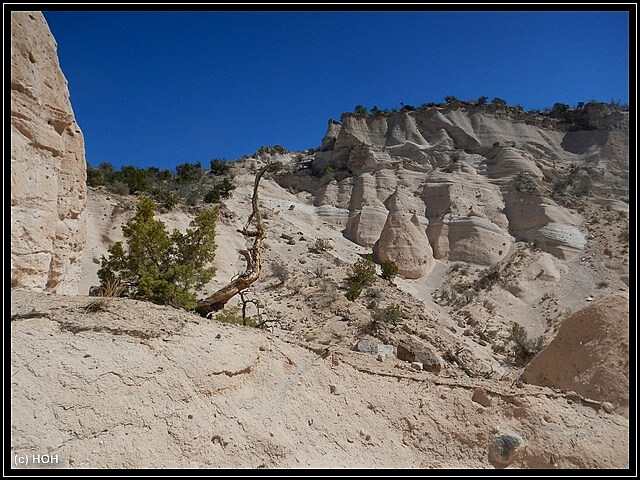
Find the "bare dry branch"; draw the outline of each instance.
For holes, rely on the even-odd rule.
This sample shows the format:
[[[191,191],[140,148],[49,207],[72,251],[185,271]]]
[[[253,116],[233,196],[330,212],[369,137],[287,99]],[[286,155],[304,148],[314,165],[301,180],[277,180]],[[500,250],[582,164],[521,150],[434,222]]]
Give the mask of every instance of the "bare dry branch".
[[[201,316],[206,316],[212,312],[217,311],[222,309],[228,301],[240,292],[246,289],[259,278],[261,267],[260,248],[265,237],[264,230],[258,204],[258,193],[260,181],[266,172],[270,170],[275,170],[280,164],[269,162],[258,171],[255,178],[252,199],[252,210],[244,227],[240,232],[247,238],[253,238],[253,244],[251,248],[247,250],[240,250],[239,253],[244,257],[247,264],[245,272],[235,278],[229,283],[205,299],[199,301],[196,310]],[[248,230],[253,221],[253,230]]]

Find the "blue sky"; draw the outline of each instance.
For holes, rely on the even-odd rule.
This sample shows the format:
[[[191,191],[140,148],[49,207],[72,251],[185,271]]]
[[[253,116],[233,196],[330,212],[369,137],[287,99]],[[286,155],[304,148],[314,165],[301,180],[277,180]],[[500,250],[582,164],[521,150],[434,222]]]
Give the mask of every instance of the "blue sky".
[[[172,168],[179,163],[200,161],[206,167],[212,158],[236,159],[265,145],[280,144],[293,151],[319,146],[330,118],[337,119],[358,104],[388,108],[442,101],[449,94],[465,100],[483,96],[503,98],[511,105],[543,109],[559,102],[573,105],[584,100],[629,102],[629,45],[628,12],[467,12],[421,11],[401,12],[107,12],[43,11],[57,44],[61,67],[69,82],[72,106],[85,136],[87,159],[94,167],[101,162],[146,167]]]

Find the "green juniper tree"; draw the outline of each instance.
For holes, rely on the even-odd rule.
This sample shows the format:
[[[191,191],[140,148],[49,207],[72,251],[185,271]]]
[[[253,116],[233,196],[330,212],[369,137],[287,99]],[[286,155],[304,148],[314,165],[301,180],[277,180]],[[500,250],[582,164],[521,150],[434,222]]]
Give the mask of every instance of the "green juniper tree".
[[[98,272],[102,288],[114,281],[122,286],[122,295],[151,301],[155,303],[171,305],[191,310],[196,308],[196,295],[194,291],[208,282],[214,276],[215,268],[205,266],[213,260],[216,247],[215,238],[215,226],[219,209],[202,209],[191,224],[184,234],[176,229],[170,235],[163,221],[154,219],[155,203],[148,198],[141,196],[138,200],[136,216],[121,228],[127,241],[126,249],[122,242],[117,242],[108,247],[108,257],[102,257],[101,267]]]

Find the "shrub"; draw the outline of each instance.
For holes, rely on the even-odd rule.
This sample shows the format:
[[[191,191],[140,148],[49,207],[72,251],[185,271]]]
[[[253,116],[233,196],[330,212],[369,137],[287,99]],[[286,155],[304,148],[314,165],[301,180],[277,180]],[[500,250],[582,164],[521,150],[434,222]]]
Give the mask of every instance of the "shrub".
[[[400,328],[406,333],[411,335],[414,333],[412,329],[405,324],[402,324]]]
[[[214,187],[206,193],[203,199],[204,203],[220,203],[221,199],[220,191],[216,188]]]
[[[242,318],[240,314],[240,308],[241,307],[237,306],[225,308],[213,317],[218,321],[223,323],[227,323],[239,325],[242,325]]]
[[[125,183],[129,188],[130,193],[138,193],[146,191],[148,187],[148,183],[149,173],[144,169],[139,169],[134,166],[128,165],[130,166],[123,166],[120,171],[114,173],[111,178],[113,182],[119,181]]]
[[[347,291],[345,295],[348,300],[352,301],[359,297],[362,292],[363,288],[362,285],[360,285],[356,283],[350,283],[347,289]]]
[[[187,229],[185,235],[176,229],[169,235],[164,222],[154,219],[155,204],[151,199],[144,197],[139,198],[135,217],[122,227],[123,233],[127,241],[126,250],[122,242],[113,243],[108,249],[108,257],[102,257],[101,267],[98,272],[103,290],[111,283],[117,280],[122,287],[122,294],[130,297],[149,300],[155,303],[172,305],[189,310],[196,308],[196,294],[191,290],[200,288],[214,276],[215,267],[205,267],[213,258],[216,247],[215,240],[215,226],[219,209],[202,209],[191,223],[192,229]]]
[[[395,304],[387,306],[380,310],[376,311],[376,319],[385,323],[391,323],[394,325],[396,325],[398,321],[405,317],[400,306]]]
[[[490,289],[500,280],[501,274],[500,265],[497,264],[482,271],[478,276],[478,278],[475,283],[474,288],[477,291],[486,289]]]
[[[348,277],[349,283],[357,283],[364,287],[372,286],[376,280],[376,270],[375,265],[370,258],[363,258],[352,264],[352,270]]]
[[[382,265],[382,278],[391,282],[393,281],[398,272],[398,267],[396,263],[388,258]]]
[[[486,96],[482,96],[478,98],[476,102],[476,105],[483,105],[487,103],[488,97]]]
[[[367,108],[362,105],[356,105],[354,108],[354,113],[358,114],[367,115]]]
[[[317,264],[313,267],[312,272],[315,277],[319,279],[322,279],[326,277],[327,269],[325,265]]]
[[[366,297],[372,300],[378,300],[381,298],[382,294],[381,290],[378,288],[369,288],[366,293]]]
[[[207,203],[220,203],[221,199],[227,199],[231,193],[236,187],[229,178],[225,177],[222,181],[216,183],[210,191],[205,195],[203,200]]]
[[[226,175],[230,170],[230,166],[225,160],[213,159],[210,162],[210,173],[213,175]]]
[[[102,162],[98,165],[97,169],[100,173],[104,181],[107,182],[111,182],[116,172],[112,164],[108,162]]]
[[[314,243],[313,246],[309,247],[310,250],[315,253],[322,253],[332,249],[333,248],[330,243],[329,240],[325,239],[317,238]]]
[[[280,283],[280,285],[284,284],[289,277],[289,272],[287,268],[284,264],[280,263],[275,263],[271,265],[272,275],[278,279]]]
[[[225,323],[233,324],[238,325],[244,325],[249,326],[255,328],[266,329],[269,327],[263,322],[258,321],[250,316],[246,316],[244,323],[242,317],[241,310],[241,306],[234,306],[225,308],[213,318],[218,321]]]
[[[107,190],[111,191],[113,193],[121,195],[128,195],[130,192],[129,186],[125,183],[117,180],[113,182],[106,185]]]
[[[448,104],[454,102],[459,102],[459,100],[456,96],[450,95],[444,97],[446,103]]]
[[[353,300],[359,296],[364,288],[373,285],[377,279],[375,265],[370,258],[362,258],[352,265],[350,273],[347,278],[348,283],[347,296],[348,300]]]
[[[525,361],[530,359],[543,349],[543,339],[541,336],[534,340],[529,340],[528,335],[525,329],[515,322],[512,322],[511,335],[511,339],[515,342],[514,352],[517,357]]]
[[[228,177],[225,177],[223,180],[217,183],[214,188],[217,188],[220,192],[221,198],[225,199],[229,198],[231,193],[236,187]]]
[[[180,198],[177,192],[173,190],[168,187],[153,187],[149,193],[152,199],[157,202],[158,205],[168,210],[172,209],[175,206],[180,202]]]
[[[573,183],[571,179],[562,179],[564,180],[559,180],[555,182],[552,188],[552,197],[555,197],[560,196],[565,194],[568,186],[572,185],[572,183]]]
[[[98,299],[94,299],[85,306],[84,311],[85,313],[101,311],[106,311],[114,297],[118,297],[122,293],[123,287],[118,278],[111,278],[106,281],[104,285],[100,287],[99,295]]]
[[[507,102],[505,100],[498,97],[494,97],[491,103],[494,105],[499,106],[506,106],[507,104]]]
[[[534,179],[529,173],[525,172],[519,172],[514,178],[514,185],[516,190],[524,193],[528,193],[532,194],[538,192],[538,187]]]
[[[105,184],[104,179],[100,170],[94,168],[86,161],[86,169],[87,175],[86,182],[88,186],[95,187],[100,186]]]
[[[161,170],[156,167],[148,167],[147,170],[150,181],[152,179],[158,182],[163,182],[171,180],[173,176],[169,169],[165,169]]]
[[[180,164],[176,166],[176,179],[178,183],[193,183],[198,181],[202,174],[202,167],[199,161],[194,164],[186,163]]]

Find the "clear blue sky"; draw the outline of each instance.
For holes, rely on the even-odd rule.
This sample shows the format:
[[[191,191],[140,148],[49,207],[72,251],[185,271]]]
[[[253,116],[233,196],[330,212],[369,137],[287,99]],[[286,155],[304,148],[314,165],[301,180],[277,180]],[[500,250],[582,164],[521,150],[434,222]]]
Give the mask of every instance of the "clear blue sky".
[[[61,66],[69,82],[72,106],[85,136],[87,159],[94,166],[107,161],[117,167],[130,164],[142,167],[172,168],[179,163],[200,161],[207,167],[211,158],[236,159],[265,145],[280,144],[293,151],[319,146],[329,120],[361,104],[369,108],[399,108],[401,102],[417,106],[426,102],[442,102],[448,94],[467,101],[483,96],[504,98],[508,104],[543,109],[559,102],[573,105],[591,100],[629,102],[629,12],[177,12],[43,12],[56,39]]]

